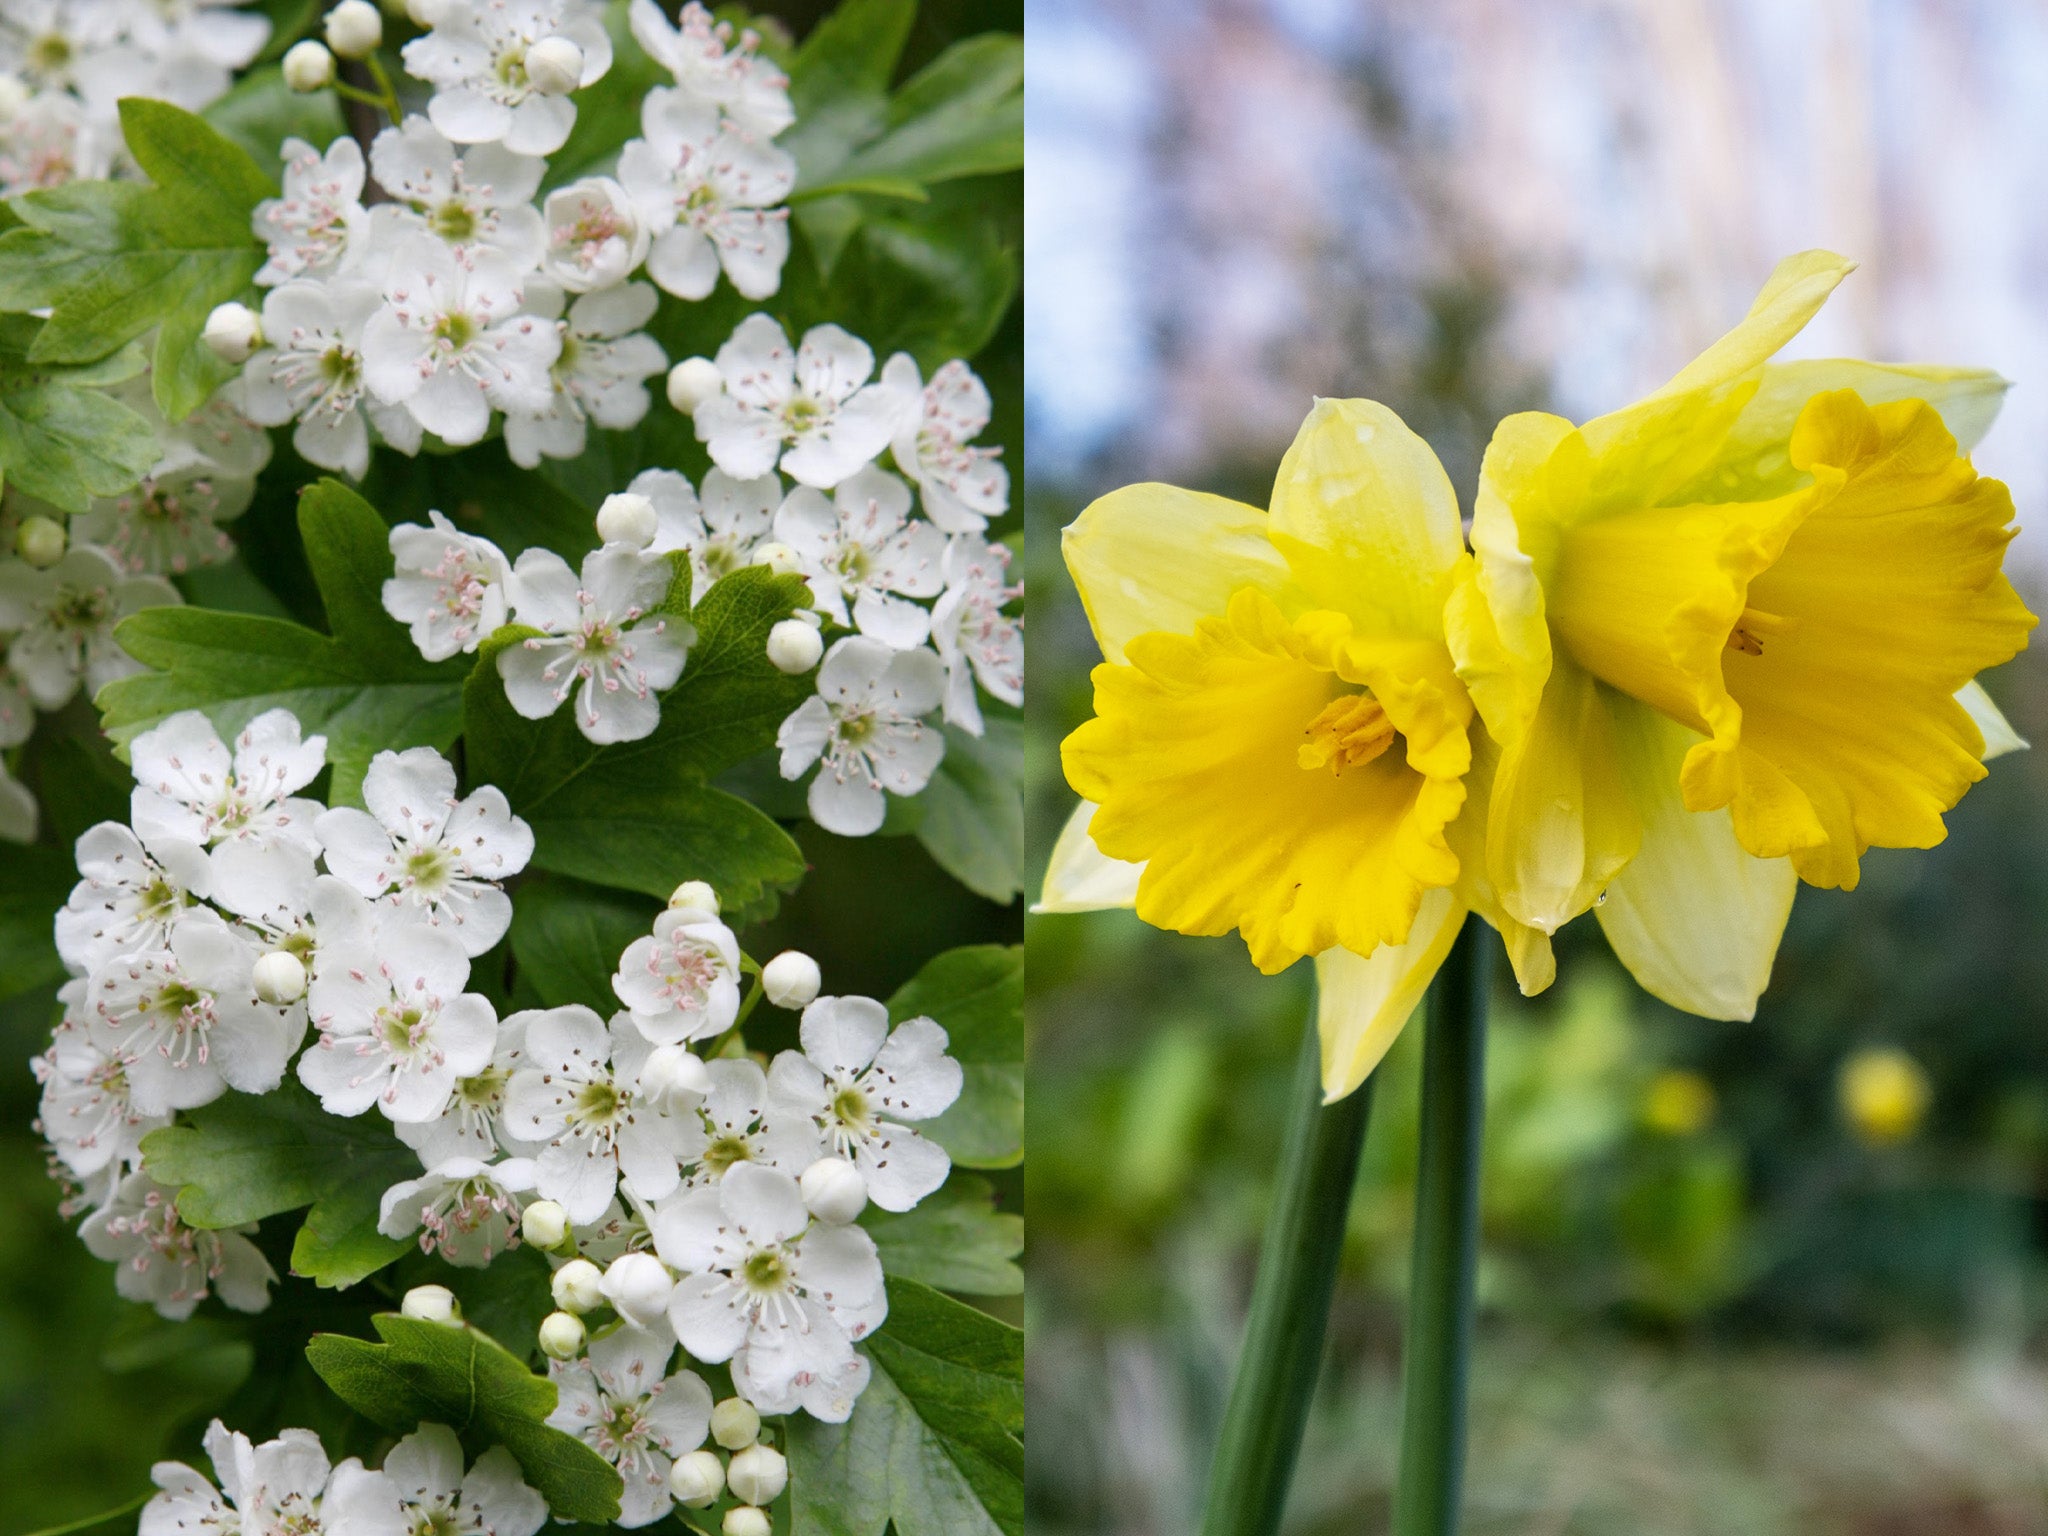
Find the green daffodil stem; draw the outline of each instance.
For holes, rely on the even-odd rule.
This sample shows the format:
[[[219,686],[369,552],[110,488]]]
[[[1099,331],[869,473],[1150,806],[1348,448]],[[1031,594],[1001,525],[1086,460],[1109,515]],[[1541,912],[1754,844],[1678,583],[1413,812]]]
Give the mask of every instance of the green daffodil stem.
[[[1322,1104],[1320,1042],[1313,1008],[1297,1061],[1279,1176],[1260,1253],[1246,1333],[1208,1485],[1202,1536],[1267,1536],[1278,1529],[1322,1355],[1323,1339],[1355,1176],[1369,1117],[1371,1082],[1332,1106]]]
[[[1403,1428],[1393,1536],[1451,1536],[1458,1526],[1464,1456],[1467,1372],[1472,1330],[1484,1096],[1485,1039],[1492,952],[1484,923],[1468,920],[1431,988],[1426,1015],[1416,1224],[1405,1351]]]

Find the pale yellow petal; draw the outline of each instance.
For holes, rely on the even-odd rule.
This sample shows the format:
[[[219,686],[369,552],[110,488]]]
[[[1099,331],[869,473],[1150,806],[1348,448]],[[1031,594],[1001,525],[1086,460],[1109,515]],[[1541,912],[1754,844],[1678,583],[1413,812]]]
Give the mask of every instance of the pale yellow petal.
[[[1318,399],[1280,465],[1271,502],[1270,534],[1314,604],[1347,614],[1362,632],[1441,637],[1444,602],[1464,548],[1455,493],[1435,453],[1390,410],[1374,401]]]
[[[1729,383],[1763,364],[1804,328],[1856,264],[1836,253],[1816,248],[1783,259],[1774,270],[1743,319],[1692,361],[1650,398],[1680,395]]]
[[[1981,759],[1986,762],[2010,752],[2029,749],[2030,743],[2019,735],[1980,683],[1973,680],[1962,688],[1955,696],[1983,736],[1985,744]]]
[[[1486,733],[1475,733],[1471,748],[1471,767],[1466,778],[1467,798],[1465,811],[1445,830],[1446,841],[1459,863],[1457,890],[1462,901],[1500,934],[1520,989],[1525,996],[1538,994],[1555,982],[1556,966],[1549,935],[1508,915],[1488,874],[1485,851],[1488,810],[1501,750]]]
[[[1035,913],[1076,913],[1133,906],[1144,865],[1110,858],[1097,849],[1087,830],[1097,808],[1091,801],[1080,801],[1061,831],[1048,862],[1039,900],[1030,909]]]
[[[1316,957],[1318,988],[1318,1025],[1321,1038],[1325,1103],[1342,1098],[1358,1088],[1381,1061],[1427,991],[1466,918],[1466,908],[1450,889],[1438,888],[1425,894],[1405,943],[1380,946],[1364,957],[1344,947],[1325,950]]]
[[[1093,502],[1062,534],[1062,551],[1105,659],[1121,663],[1129,640],[1150,630],[1190,635],[1200,617],[1222,614],[1232,593],[1251,586],[1283,600],[1283,606],[1300,607],[1284,599],[1291,585],[1286,561],[1267,539],[1267,516],[1259,509],[1221,497],[1154,482],[1122,488]]]
[[[1648,992],[1673,1006],[1707,1018],[1750,1020],[1770,973],[1798,882],[1789,858],[1757,859],[1738,843],[1729,811],[1693,812],[1684,807],[1678,785],[1680,766],[1699,735],[1632,700],[1614,699],[1611,712],[1616,747],[1643,826],[1638,853],[1609,886],[1595,913],[1616,955]]]

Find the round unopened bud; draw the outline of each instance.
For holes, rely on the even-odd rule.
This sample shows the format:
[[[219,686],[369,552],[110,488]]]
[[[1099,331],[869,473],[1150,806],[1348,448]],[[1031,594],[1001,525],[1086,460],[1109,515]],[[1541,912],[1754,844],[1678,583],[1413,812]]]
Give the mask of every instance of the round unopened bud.
[[[761,973],[764,992],[770,1002],[781,1008],[798,1009],[806,1006],[817,997],[821,986],[821,970],[815,959],[803,952],[788,949],[776,955],[767,962]]]
[[[724,1489],[725,1475],[723,1463],[715,1453],[707,1450],[697,1450],[684,1454],[673,1463],[669,1477],[670,1490],[678,1502],[689,1508],[705,1508],[715,1502]]]
[[[769,1505],[780,1495],[787,1483],[787,1463],[781,1453],[766,1445],[755,1444],[734,1454],[727,1472],[727,1481],[735,1496],[752,1505]]]
[[[801,562],[794,548],[780,541],[768,541],[756,547],[753,553],[753,564],[767,568],[775,575],[787,575],[800,574]]]
[[[579,1314],[593,1310],[605,1300],[603,1289],[603,1272],[590,1261],[579,1258],[570,1261],[555,1271],[551,1281],[551,1291],[557,1306],[563,1310]]]
[[[668,1044],[654,1048],[643,1065],[638,1080],[639,1095],[659,1109],[669,1111],[687,1107],[694,1100],[700,1102],[710,1089],[708,1069],[702,1060],[681,1044]]]
[[[649,1328],[661,1321],[675,1285],[674,1277],[658,1258],[644,1252],[629,1252],[614,1260],[602,1277],[603,1294],[620,1316],[638,1328]]]
[[[367,0],[343,0],[325,15],[324,34],[329,49],[342,58],[361,59],[373,52],[381,44],[383,27],[381,13]]]
[[[741,1505],[729,1509],[724,1516],[721,1525],[722,1536],[772,1536],[772,1522],[765,1510],[753,1506]]]
[[[670,404],[678,411],[687,415],[692,414],[706,400],[722,393],[724,386],[723,375],[711,359],[701,356],[693,356],[676,363],[668,372],[666,390]]]
[[[721,910],[718,896],[714,888],[706,882],[699,880],[691,880],[679,884],[672,893],[668,903],[670,909],[691,909],[716,916]]]
[[[31,99],[31,93],[20,77],[11,74],[0,74],[0,121],[10,122],[21,113]]]
[[[252,987],[261,1002],[275,1006],[289,1005],[304,996],[307,988],[307,975],[304,963],[289,951],[277,950],[262,955],[252,966]]]
[[[418,27],[430,30],[436,26],[440,17],[445,14],[450,0],[404,0],[404,13]]]
[[[217,306],[209,313],[201,335],[211,350],[224,361],[234,364],[244,363],[263,342],[260,319],[256,312],[240,302],[231,301]]]
[[[596,526],[599,537],[607,543],[621,542],[643,551],[652,543],[658,530],[658,517],[652,501],[646,496],[631,492],[609,494],[596,515]]]
[[[730,1451],[739,1451],[755,1444],[759,1437],[761,1422],[759,1413],[752,1404],[740,1397],[730,1397],[719,1402],[711,1413],[710,1432],[716,1444]],[[768,1502],[741,1494],[751,1502]]]
[[[452,1323],[460,1320],[459,1308],[453,1293],[443,1286],[430,1284],[413,1287],[404,1294],[401,1303],[401,1313],[408,1318],[443,1323]]]
[[[331,84],[335,77],[335,59],[331,51],[321,42],[307,39],[293,45],[285,54],[282,61],[282,73],[289,88],[295,92],[308,93],[322,90]]]
[[[569,94],[581,86],[586,57],[581,47],[567,37],[550,35],[537,40],[525,54],[525,65],[529,86],[543,95],[558,96]]]
[[[521,1216],[521,1233],[526,1242],[542,1250],[553,1249],[562,1243],[570,1228],[566,1209],[556,1201],[542,1199],[534,1202],[526,1207]]]
[[[565,1360],[573,1358],[581,1351],[586,1337],[585,1326],[580,1318],[566,1311],[554,1311],[543,1319],[538,1331],[539,1346],[544,1354],[554,1359]]]
[[[23,520],[17,532],[16,549],[21,558],[32,566],[43,568],[53,565],[64,555],[67,545],[67,532],[64,525],[47,516],[35,515]]]
[[[766,653],[771,663],[781,672],[792,675],[807,672],[818,664],[824,648],[818,630],[798,619],[791,618],[777,622],[771,629],[766,644]]]
[[[843,1225],[856,1219],[867,1203],[867,1191],[864,1178],[856,1167],[846,1159],[835,1156],[827,1156],[813,1161],[800,1177],[799,1186],[805,1206],[816,1218],[829,1223]]]

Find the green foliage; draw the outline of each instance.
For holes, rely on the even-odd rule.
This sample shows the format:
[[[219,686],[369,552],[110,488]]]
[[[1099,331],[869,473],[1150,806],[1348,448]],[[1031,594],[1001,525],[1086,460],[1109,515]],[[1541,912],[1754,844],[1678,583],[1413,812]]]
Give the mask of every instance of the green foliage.
[[[621,952],[635,939],[649,932],[660,904],[640,896],[559,877],[541,876],[521,883],[509,938],[522,982],[532,986],[544,1007],[582,1004],[607,1015],[619,1006],[610,984]]]
[[[888,1274],[950,1292],[982,1296],[1013,1296],[1023,1292],[1024,1276],[1016,1261],[1025,1244],[1024,1220],[1019,1214],[996,1211],[994,1190],[986,1179],[955,1171],[941,1189],[907,1212],[890,1214],[870,1205],[860,1220],[874,1240]]]
[[[305,1354],[321,1378],[356,1412],[393,1434],[408,1432],[421,1422],[440,1422],[456,1430],[473,1452],[502,1443],[518,1459],[526,1481],[545,1497],[558,1520],[603,1522],[618,1515],[621,1480],[611,1465],[580,1440],[544,1423],[557,1404],[557,1388],[476,1328],[379,1313],[372,1321],[382,1344],[331,1334],[315,1335]]]
[[[346,130],[338,99],[329,92],[302,93],[292,91],[284,82],[281,67],[270,65],[251,71],[199,114],[213,127],[247,153],[254,164],[265,169],[278,161],[283,140],[294,136],[323,151]]]
[[[961,1096],[946,1113],[923,1128],[962,1166],[982,1168],[1013,1167],[1023,1156],[1024,1082],[1023,1000],[1024,996],[1024,952],[1021,946],[981,945],[952,949],[934,958],[888,1000],[891,1023],[922,1015],[931,1017],[948,1031],[948,1052],[962,1063],[964,1080]]]
[[[881,1536],[892,1521],[897,1536],[1019,1536],[1023,1526],[1023,1332],[911,1280],[890,1279],[888,1321],[867,1343],[874,1376],[843,1426],[793,1418],[789,1427],[793,1536]]]
[[[93,497],[126,491],[155,464],[162,451],[154,431],[143,417],[95,387],[131,379],[144,365],[139,349],[123,348],[99,361],[76,366],[31,360],[47,324],[24,315],[0,314],[0,475],[6,483],[67,511],[86,511]]]
[[[927,788],[918,797],[917,835],[937,862],[971,891],[1004,905],[1017,898],[1024,885],[1023,730],[1021,721],[990,712],[985,722],[986,734],[978,738],[955,726],[945,726],[946,753]]]
[[[60,983],[66,973],[53,943],[53,914],[63,906],[77,875],[69,850],[43,846],[9,847],[0,861],[0,999]]]
[[[23,195],[9,205],[25,226],[0,237],[0,310],[25,311],[49,307],[49,319],[29,350],[35,362],[78,363],[97,361],[156,326],[153,387],[157,404],[171,420],[181,420],[205,402],[230,372],[198,339],[209,311],[246,291],[264,256],[250,225],[256,204],[276,189],[246,150],[198,117],[163,102],[130,97],[119,104],[123,133],[130,153],[155,185],[90,180]]]
[[[362,498],[334,480],[324,480],[304,493],[299,506],[298,525],[331,628],[329,636],[280,618],[173,607],[144,610],[121,623],[116,638],[139,661],[155,670],[109,684],[98,696],[106,732],[122,744],[176,711],[200,708],[226,737],[263,711],[283,706],[297,715],[306,733],[326,732],[332,773],[331,804],[359,804],[361,779],[374,753],[422,744],[447,750],[460,727],[463,663],[423,661],[405,630],[381,608],[381,583],[393,570],[383,521]]]

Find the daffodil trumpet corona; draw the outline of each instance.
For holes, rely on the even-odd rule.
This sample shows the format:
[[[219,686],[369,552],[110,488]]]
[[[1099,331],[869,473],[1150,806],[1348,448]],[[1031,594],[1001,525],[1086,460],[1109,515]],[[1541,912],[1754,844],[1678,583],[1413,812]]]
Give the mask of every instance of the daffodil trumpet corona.
[[[1435,455],[1389,409],[1370,401],[1318,399],[1279,469],[1268,510],[1156,483],[1123,488],[1093,503],[1064,534],[1063,549],[1105,661],[1094,671],[1095,714],[1063,743],[1065,774],[1083,800],[1055,849],[1039,911],[1131,905],[1146,922],[1192,935],[1239,933],[1264,972],[1316,957],[1325,1095],[1349,1093],[1384,1056],[1471,912],[1498,930],[1525,993],[1552,981],[1550,934],[1591,908],[1622,961],[1654,995],[1705,1017],[1752,1017],[1799,883],[1852,888],[1869,847],[1931,847],[1945,835],[1943,817],[1999,752],[2023,745],[1974,678],[2020,651],[2034,621],[2001,569],[2013,515],[2005,486],[1977,475],[1966,455],[1993,420],[2006,384],[1988,371],[1830,360],[1771,363],[1852,267],[1818,250],[1782,262],[1742,321],[1647,399],[1580,426],[1535,412],[1503,420],[1485,454],[1468,549],[1455,496]]]

